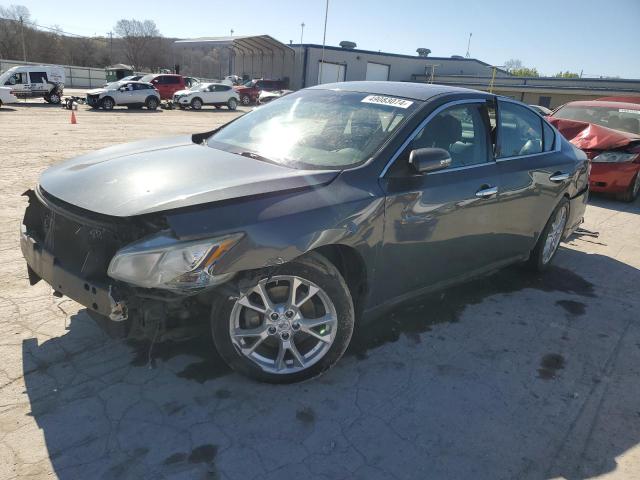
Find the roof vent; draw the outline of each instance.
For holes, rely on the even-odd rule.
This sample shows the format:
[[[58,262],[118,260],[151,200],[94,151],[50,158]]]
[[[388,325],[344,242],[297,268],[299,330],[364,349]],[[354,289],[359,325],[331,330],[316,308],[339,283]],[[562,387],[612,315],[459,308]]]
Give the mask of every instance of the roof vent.
[[[342,41],[338,44],[344,49],[354,49],[358,46],[357,45],[355,42],[347,41]]]
[[[428,56],[431,52],[431,50],[427,48],[418,48],[416,51],[420,57],[428,57]]]
[[[463,59],[466,58],[460,55],[451,55],[451,58],[454,59]]]

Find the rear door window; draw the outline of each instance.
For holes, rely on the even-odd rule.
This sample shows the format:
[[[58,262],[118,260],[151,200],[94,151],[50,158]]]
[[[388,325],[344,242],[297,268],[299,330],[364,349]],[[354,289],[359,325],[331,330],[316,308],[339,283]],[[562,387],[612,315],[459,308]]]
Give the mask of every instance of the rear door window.
[[[46,72],[29,72],[31,83],[47,83],[47,76]]]
[[[514,157],[541,153],[543,150],[542,118],[527,108],[523,106],[509,102],[499,101],[498,116],[499,123],[498,142],[498,158]]]

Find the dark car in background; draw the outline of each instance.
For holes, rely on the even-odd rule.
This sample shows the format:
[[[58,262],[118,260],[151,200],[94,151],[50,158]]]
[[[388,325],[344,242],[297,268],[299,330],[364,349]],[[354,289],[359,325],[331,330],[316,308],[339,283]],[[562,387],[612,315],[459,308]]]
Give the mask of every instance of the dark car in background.
[[[570,102],[556,109],[549,119],[574,145],[583,150],[591,160],[590,187],[592,191],[615,194],[618,199],[629,202],[634,201],[640,193],[640,97],[616,97],[595,100]]]
[[[482,92],[438,85],[385,82],[347,82],[319,86],[293,93],[257,109],[217,129],[201,134],[113,146],[52,167],[43,173],[37,187],[25,194],[30,198],[22,226],[21,245],[32,285],[43,278],[55,291],[73,298],[99,317],[126,326],[130,333],[161,339],[168,328],[208,316],[215,346],[225,361],[236,370],[257,380],[283,383],[306,379],[324,372],[341,357],[361,319],[370,318],[409,299],[521,261],[537,271],[548,267],[561,241],[581,223],[588,195],[588,160],[540,116],[521,103]]]
[[[285,81],[280,80],[258,79],[247,81],[244,85],[234,87],[240,98],[241,103],[244,105],[249,105],[257,102],[259,96],[262,91],[276,91],[285,90],[287,86]]]

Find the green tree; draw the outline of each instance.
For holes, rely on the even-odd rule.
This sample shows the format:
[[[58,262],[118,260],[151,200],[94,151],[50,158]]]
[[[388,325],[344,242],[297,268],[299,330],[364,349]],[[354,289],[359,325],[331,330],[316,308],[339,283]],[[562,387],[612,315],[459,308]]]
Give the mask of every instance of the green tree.
[[[560,71],[560,72],[554,75],[554,77],[559,78],[580,78],[580,75],[577,73],[566,71],[567,72]]]
[[[515,76],[520,77],[538,77],[540,76],[536,68],[520,67],[522,68],[517,68],[509,70],[510,73]]]

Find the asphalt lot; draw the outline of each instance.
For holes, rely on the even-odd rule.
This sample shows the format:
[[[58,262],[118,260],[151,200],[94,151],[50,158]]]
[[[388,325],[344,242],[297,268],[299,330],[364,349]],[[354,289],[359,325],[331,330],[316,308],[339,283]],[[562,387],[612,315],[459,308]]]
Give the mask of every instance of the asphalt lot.
[[[217,359],[206,336],[156,345],[150,356],[148,344],[134,344],[107,338],[79,305],[65,298],[56,299],[44,282],[29,288],[17,234],[27,199],[19,195],[35,184],[40,171],[69,157],[112,144],[158,136],[206,131],[238,115],[225,110],[92,112],[81,105],[76,126],[69,123],[70,111],[36,102],[25,105],[6,105],[0,112],[0,201],[0,479],[27,478],[92,479],[290,479],[468,479],[638,478],[640,470],[640,269],[640,201],[630,205],[597,196],[587,210],[583,233],[562,246],[552,269],[544,275],[532,275],[516,267],[424,299],[377,320],[356,338],[347,356],[329,373],[313,381],[289,386],[262,385],[232,373]]]

